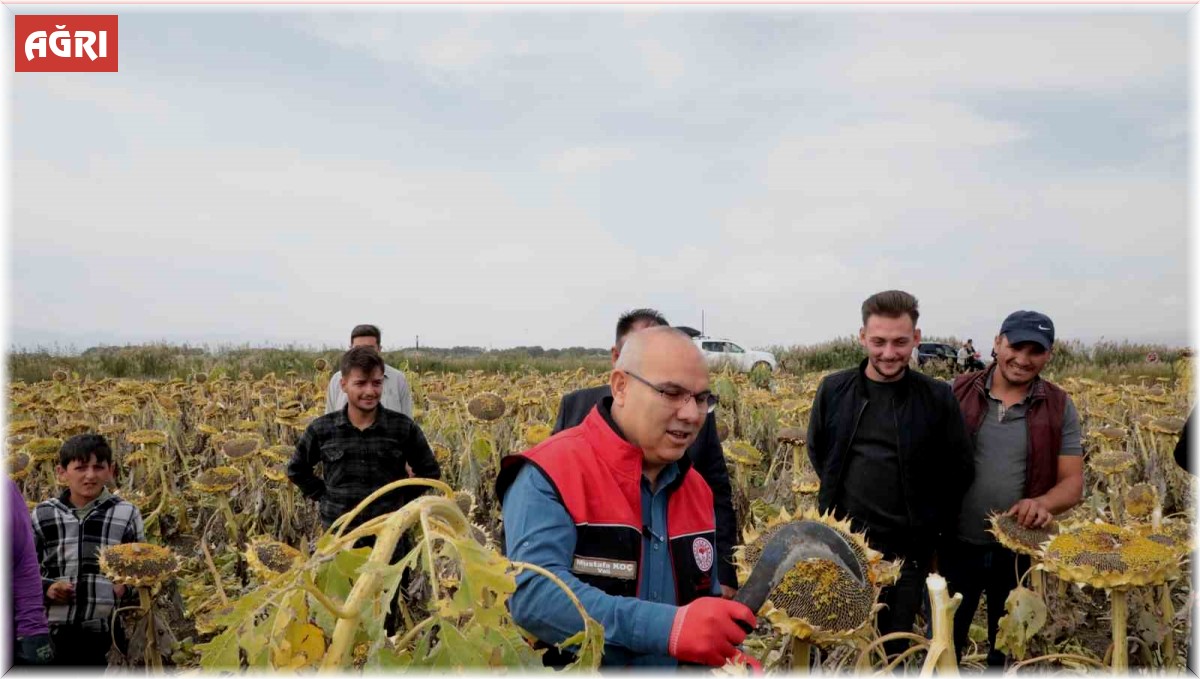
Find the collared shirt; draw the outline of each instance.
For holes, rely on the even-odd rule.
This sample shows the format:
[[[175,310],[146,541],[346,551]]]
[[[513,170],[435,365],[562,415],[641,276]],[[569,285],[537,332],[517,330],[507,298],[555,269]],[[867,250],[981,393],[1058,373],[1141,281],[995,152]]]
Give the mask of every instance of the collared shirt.
[[[413,400],[410,386],[403,372],[389,365],[385,365],[384,382],[379,402],[384,408],[413,417]],[[326,414],[332,413],[342,409],[347,405],[348,398],[341,388],[341,372],[339,371],[333,375],[327,388]]]
[[[99,496],[95,498],[81,507],[75,507],[71,505],[73,511],[78,519],[81,521],[100,503],[108,499],[112,494],[107,487],[103,487]]]
[[[1027,416],[1033,392],[1033,387],[1022,401],[1007,407],[991,393],[993,376],[989,375],[985,387],[988,409],[976,437],[974,458],[976,469],[975,480],[963,500],[958,532],[961,539],[970,543],[983,545],[995,542],[995,537],[986,531],[990,528],[989,515],[1006,511],[1025,495],[1028,449]],[[1082,456],[1081,434],[1079,416],[1076,408],[1068,395],[1064,412],[1060,456]]]
[[[309,425],[300,439],[287,469],[288,478],[298,486],[305,496],[320,501],[320,517],[325,527],[353,508],[374,491],[396,480],[407,477],[406,464],[411,467],[416,477],[440,479],[440,468],[420,427],[409,416],[381,407],[377,408],[375,422],[360,431],[349,419],[346,406],[339,411],[319,417]],[[398,509],[424,491],[404,489],[390,493],[376,500],[357,516],[352,526]],[[317,463],[323,463],[323,480],[312,472]]]

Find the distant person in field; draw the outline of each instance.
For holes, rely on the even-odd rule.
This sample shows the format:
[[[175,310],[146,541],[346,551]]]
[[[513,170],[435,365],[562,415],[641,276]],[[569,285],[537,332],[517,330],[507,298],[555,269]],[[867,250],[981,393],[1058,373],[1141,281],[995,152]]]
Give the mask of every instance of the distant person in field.
[[[413,414],[413,401],[410,387],[403,372],[385,363],[381,404],[384,408],[405,414],[411,418]],[[353,328],[350,339],[351,347],[366,346],[381,352],[381,333],[378,327],[364,323]],[[347,397],[341,386],[342,374],[340,370],[332,376],[327,389],[326,414],[343,409],[347,402]]]
[[[739,542],[736,518],[732,502],[732,491],[721,442],[716,430],[716,415],[709,412],[695,441],[686,452],[697,470],[713,492],[717,526],[717,553],[721,564],[720,575],[723,596],[730,598],[736,594],[738,583],[733,558],[733,549]],[[564,395],[560,404],[553,432],[557,433],[565,429],[579,425],[602,400],[612,396],[610,384],[579,390]],[[649,327],[670,325],[657,310],[644,308],[626,312],[617,321],[615,343],[611,349],[611,360],[615,367],[629,333]]]
[[[43,603],[43,589],[36,545],[29,512],[19,488],[11,478],[5,478],[9,512],[8,555],[10,591],[9,600],[12,604],[13,618],[11,653],[15,665],[46,665],[53,661],[53,653],[46,613]]]
[[[111,628],[114,609],[129,602],[133,595],[124,585],[115,584],[102,574],[99,563],[99,551],[112,545],[145,541],[143,522],[137,507],[111,493],[107,487],[113,477],[113,452],[104,437],[96,434],[81,434],[69,438],[60,448],[56,470],[59,482],[67,487],[59,496],[39,503],[31,513],[36,549],[40,559],[42,584],[56,665],[106,666],[108,652],[115,636],[119,647],[124,645],[124,635],[119,622],[115,631]]]
[[[948,384],[907,368],[911,353],[920,340],[918,300],[906,291],[893,290],[873,294],[862,303],[860,341],[868,356],[858,367],[831,374],[820,383],[813,403],[808,432],[809,457],[820,481],[818,508],[849,519],[854,530],[865,533],[868,543],[888,559],[904,559],[899,581],[881,592],[880,602],[886,605],[877,618],[879,633],[913,632],[915,618],[924,601],[924,587],[939,534],[955,529],[962,497],[972,480],[971,450],[961,413]],[[909,644],[904,640],[893,640],[884,645],[889,654],[901,653]]]
[[[967,371],[967,365],[972,353],[968,343],[964,343],[957,351],[957,372],[962,373]]]
[[[1032,311],[1017,311],[1006,317],[994,342],[996,360],[986,369],[958,376],[953,387],[974,444],[975,480],[964,499],[956,535],[939,546],[939,565],[951,592],[964,595],[955,617],[955,646],[960,657],[967,642],[969,627],[983,592],[987,592],[988,666],[1004,666],[1006,656],[994,646],[1007,595],[1017,584],[1017,577],[1029,568],[1029,558],[1006,549],[988,532],[990,514],[1006,513],[1028,527],[1042,527],[1081,501],[1083,486],[1083,463],[1079,415],[1070,397],[1062,389],[1039,376],[1051,358],[1056,329],[1047,315]]]
[[[289,478],[308,498],[319,501],[319,516],[324,528],[382,486],[407,477],[406,463],[419,478],[440,479],[440,467],[421,429],[407,414],[381,406],[381,395],[386,388],[385,365],[378,351],[371,346],[355,346],[343,355],[340,367],[340,387],[346,399],[345,407],[312,420],[300,438],[286,470]],[[350,527],[396,510],[420,494],[422,490],[402,489],[378,498],[355,518]],[[316,477],[313,468],[323,462],[323,479]]]
[[[712,492],[686,453],[717,403],[703,356],[687,335],[670,327],[650,327],[628,335],[609,379],[610,394],[591,409],[581,425],[564,430],[524,453],[504,457],[495,490],[501,500],[507,553],[512,560],[537,564],[561,578],[579,599],[588,614],[603,626],[605,646],[601,663],[606,666],[673,666],[683,663],[718,666],[739,655],[737,647],[747,635],[738,624],[756,625],[755,613],[741,603],[720,598],[719,574],[723,567],[715,553],[716,527]],[[513,620],[545,645],[558,644],[583,629],[583,620],[564,592],[546,577],[527,571],[519,575],[510,604]],[[545,656],[547,664],[565,663],[570,659],[552,650]]]

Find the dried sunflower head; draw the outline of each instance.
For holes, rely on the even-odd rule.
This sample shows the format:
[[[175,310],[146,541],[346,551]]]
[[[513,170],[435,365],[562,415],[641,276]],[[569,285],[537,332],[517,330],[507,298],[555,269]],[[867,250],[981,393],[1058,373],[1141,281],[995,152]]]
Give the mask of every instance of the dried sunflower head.
[[[192,484],[196,489],[206,493],[223,493],[233,489],[242,478],[242,473],[235,468],[222,466],[206,470],[193,480]]]
[[[1158,418],[1152,421],[1148,428],[1152,431],[1166,434],[1177,435],[1181,433],[1185,424],[1185,419],[1173,416],[1167,416]]]
[[[722,443],[727,440],[731,432],[729,425],[725,421],[718,419],[716,426],[718,438]]]
[[[288,481],[286,473],[287,467],[287,462],[278,462],[274,464],[263,468],[263,475],[268,479],[272,481],[281,483]]]
[[[67,380],[69,375],[66,371],[61,369],[58,369],[53,372],[51,377],[54,382],[63,382]]]
[[[493,392],[483,392],[472,398],[468,405],[468,412],[474,417],[483,421],[493,421],[498,419],[504,415],[506,406],[505,402],[500,396]]]
[[[531,447],[536,446],[550,437],[552,430],[550,426],[541,423],[528,426],[525,430],[524,435],[525,444]]]
[[[1105,589],[1132,586],[1159,585],[1179,575],[1178,557],[1172,548],[1149,539],[1130,529],[1103,523],[1094,523],[1073,528],[1058,534],[1044,546],[1044,567],[1063,580]]]
[[[806,432],[798,427],[785,427],[778,432],[775,439],[780,443],[787,445],[800,446],[805,444]]]
[[[289,460],[295,449],[291,446],[283,445],[274,445],[261,450],[263,456],[273,460],[285,462]]]
[[[253,456],[259,449],[262,443],[261,439],[254,437],[242,437],[225,442],[222,446],[222,453],[231,460],[236,461],[246,460]]]
[[[869,585],[859,583],[840,566],[826,560],[806,560],[798,563],[787,573],[771,594],[769,601],[762,614],[777,629],[818,644],[822,644],[843,639],[860,631],[871,621],[877,591]]]
[[[1143,482],[1132,485],[1126,495],[1125,500],[1125,508],[1131,517],[1138,520],[1146,520],[1151,516],[1158,504],[1158,493],[1154,486],[1148,483]]]
[[[806,495],[810,495],[818,493],[820,489],[820,479],[812,470],[805,468],[802,472],[798,481],[793,487],[793,491]]]
[[[761,462],[763,458],[763,454],[759,451],[750,443],[744,440],[739,439],[727,443],[724,447],[724,454],[727,461],[744,466],[754,466]]]
[[[125,543],[107,547],[100,552],[100,566],[102,571],[113,583],[141,587],[151,587],[164,582],[178,567],[176,558],[168,548],[147,543]]]
[[[160,431],[154,430],[139,430],[131,433],[126,437],[130,443],[142,445],[164,445],[167,440],[166,434]]]
[[[36,431],[38,424],[36,420],[27,419],[25,420],[21,420],[11,421],[8,427],[9,435],[14,435]]]
[[[42,437],[32,439],[21,448],[21,452],[28,454],[33,461],[37,462],[42,461],[55,460],[63,444],[62,440],[58,438]]]
[[[463,490],[458,490],[453,492],[453,499],[456,504],[463,515],[469,517],[475,506],[475,497],[471,492]]]
[[[989,530],[1004,547],[1021,554],[1037,557],[1041,558],[1041,545],[1050,539],[1059,526],[1052,520],[1047,526],[1040,528],[1029,528],[1024,526],[1013,516],[1005,514],[994,514],[990,519],[991,526]]]
[[[31,464],[32,458],[27,454],[23,452],[18,452],[8,456],[8,465],[9,475],[14,481],[18,481],[27,476],[32,467]]]
[[[1107,426],[1095,429],[1090,432],[1093,436],[1113,442],[1119,442],[1124,440],[1127,435],[1127,431],[1123,428]]]
[[[288,572],[302,557],[301,553],[294,548],[284,543],[268,539],[258,539],[249,544],[245,555],[249,566],[260,578],[269,579]]]
[[[317,358],[314,362],[314,367],[318,372],[322,372],[329,368],[329,362],[324,358]]]
[[[1090,458],[1089,463],[1096,472],[1105,475],[1113,475],[1122,473],[1132,468],[1136,462],[1136,457],[1125,451],[1104,451]]]

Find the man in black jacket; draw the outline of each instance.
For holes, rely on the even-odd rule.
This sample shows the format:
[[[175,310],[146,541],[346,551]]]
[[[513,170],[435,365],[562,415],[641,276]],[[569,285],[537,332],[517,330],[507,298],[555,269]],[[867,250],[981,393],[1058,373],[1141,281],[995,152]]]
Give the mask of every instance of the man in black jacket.
[[[877,618],[880,633],[911,632],[938,535],[955,529],[961,501],[973,477],[972,449],[961,412],[948,384],[908,369],[910,355],[920,341],[917,300],[910,293],[896,290],[877,293],[863,302],[860,340],[868,356],[858,367],[829,375],[820,384],[813,405],[808,432],[808,455],[821,482],[818,498],[820,511],[833,511],[838,518],[849,517],[854,531],[865,531],[870,545],[888,558],[905,560],[898,582],[882,591],[881,602],[887,605]],[[903,639],[885,645],[889,655],[901,652],[909,645]]]
[[[695,442],[686,451],[694,467],[706,481],[713,493],[716,524],[717,554],[719,561],[718,575],[724,598],[731,598],[736,594],[738,585],[736,571],[733,561],[733,548],[739,541],[736,519],[732,503],[732,492],[722,448],[716,429],[716,416],[710,412]],[[552,433],[578,425],[601,400],[612,395],[608,384],[575,391],[563,396]],[[670,325],[657,310],[644,308],[627,312],[619,318],[616,329],[616,341],[610,352],[614,367],[627,336],[632,332],[648,327]]]

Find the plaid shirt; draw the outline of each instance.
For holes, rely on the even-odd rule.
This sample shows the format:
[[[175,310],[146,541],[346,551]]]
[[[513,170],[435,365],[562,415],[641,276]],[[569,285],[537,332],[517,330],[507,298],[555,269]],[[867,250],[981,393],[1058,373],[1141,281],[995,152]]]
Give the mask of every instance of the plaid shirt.
[[[136,506],[113,495],[99,501],[81,521],[74,512],[69,500],[69,488],[58,497],[39,503],[31,513],[36,548],[41,566],[43,595],[55,581],[71,581],[75,588],[74,600],[65,604],[45,600],[49,624],[80,624],[90,621],[108,622],[117,603],[113,590],[113,583],[102,575],[99,564],[99,552],[104,548],[116,544],[145,541],[142,516]]]
[[[311,422],[297,444],[295,452],[287,468],[288,477],[310,499],[319,500],[320,519],[326,527],[383,485],[407,477],[406,462],[417,477],[439,479],[441,475],[439,466],[429,445],[419,426],[406,415],[378,406],[375,422],[361,431],[351,423],[344,407],[339,411],[322,416]],[[361,512],[351,526],[356,526],[372,518],[394,511],[421,494],[422,489],[407,489],[382,496]],[[323,480],[314,474],[313,469],[319,463],[323,464]]]

